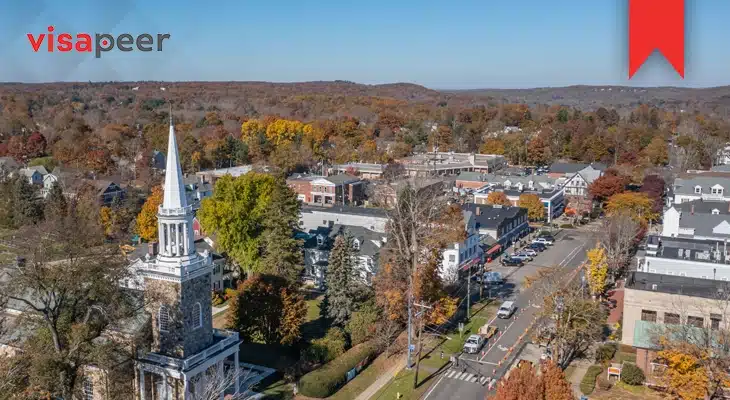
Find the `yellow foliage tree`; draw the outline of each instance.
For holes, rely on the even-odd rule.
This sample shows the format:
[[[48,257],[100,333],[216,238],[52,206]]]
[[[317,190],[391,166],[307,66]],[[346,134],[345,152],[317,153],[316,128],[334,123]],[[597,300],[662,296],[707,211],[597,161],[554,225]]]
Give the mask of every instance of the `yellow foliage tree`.
[[[107,236],[111,236],[113,231],[114,219],[113,211],[110,207],[104,206],[100,208],[100,223],[104,230],[104,234]]]
[[[492,138],[485,141],[480,148],[480,154],[487,154],[504,155],[505,151],[505,145],[503,140],[499,139]]]
[[[666,361],[667,365],[667,371],[661,376],[661,380],[671,392],[683,399],[690,400],[703,399],[707,397],[709,386],[709,380],[707,372],[698,358],[684,351],[680,348],[668,348],[658,352],[658,356]]]
[[[504,192],[495,191],[488,193],[487,200],[487,204],[494,205],[512,206],[512,202],[508,199]]]
[[[266,128],[264,124],[261,121],[254,119],[246,121],[242,125],[241,130],[242,136],[242,140],[246,141],[257,136],[259,134],[265,132]]]
[[[529,193],[520,195],[519,200],[519,206],[528,210],[528,219],[532,221],[537,221],[541,220],[545,218],[545,207],[538,196],[538,195]]]
[[[588,282],[592,295],[601,295],[605,290],[608,273],[608,268],[607,257],[604,249],[598,245],[587,252],[588,264]]]
[[[637,222],[643,225],[647,224],[651,220],[657,220],[658,214],[652,211],[654,202],[646,193],[632,192],[624,192],[613,195],[608,199],[606,210],[609,215],[613,215],[626,212]]]
[[[158,236],[158,230],[157,215],[158,207],[162,204],[163,198],[163,190],[161,186],[157,186],[152,189],[152,194],[148,197],[136,219],[136,229],[141,238],[146,241],[154,241]]]

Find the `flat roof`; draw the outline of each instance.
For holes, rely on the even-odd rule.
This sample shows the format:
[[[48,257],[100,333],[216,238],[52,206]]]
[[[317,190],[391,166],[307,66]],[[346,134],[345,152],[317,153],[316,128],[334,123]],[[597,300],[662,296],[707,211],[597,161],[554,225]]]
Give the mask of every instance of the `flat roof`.
[[[674,294],[714,299],[724,296],[730,291],[730,282],[717,280],[696,278],[632,271],[627,278],[625,288],[630,289],[663,293],[670,294]]]

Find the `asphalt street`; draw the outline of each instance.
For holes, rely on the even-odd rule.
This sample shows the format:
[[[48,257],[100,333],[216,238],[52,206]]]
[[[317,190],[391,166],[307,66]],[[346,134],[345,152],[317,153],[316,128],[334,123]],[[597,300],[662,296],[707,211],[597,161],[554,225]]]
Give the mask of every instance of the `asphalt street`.
[[[518,308],[515,314],[509,319],[494,318],[489,324],[499,327],[497,335],[490,339],[479,354],[462,354],[457,367],[453,365],[441,374],[435,385],[426,392],[424,399],[434,400],[457,399],[484,399],[488,391],[488,383],[494,379],[498,380],[505,373],[513,358],[517,356],[517,347],[521,336],[528,334],[535,317],[539,312],[539,305],[534,305],[534,289],[521,287],[526,276],[533,276],[543,267],[556,268],[567,278],[582,264],[586,257],[586,250],[592,243],[590,232],[574,230],[563,230],[556,237],[556,243],[523,267],[504,267],[497,264],[489,265],[493,271],[501,272],[507,279],[499,293],[491,293],[496,297],[501,297],[501,301],[513,300]],[[513,351],[508,350],[515,346]]]

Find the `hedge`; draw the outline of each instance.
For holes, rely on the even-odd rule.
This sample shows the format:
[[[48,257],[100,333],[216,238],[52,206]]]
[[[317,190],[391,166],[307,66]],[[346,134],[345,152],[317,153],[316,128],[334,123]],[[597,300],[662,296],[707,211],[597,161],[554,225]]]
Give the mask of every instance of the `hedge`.
[[[354,347],[335,359],[321,367],[301,377],[298,383],[298,392],[305,396],[316,398],[325,398],[333,394],[343,385],[347,382],[347,373],[363,361],[365,365],[369,363],[377,352],[377,346],[371,342],[367,342]]]
[[[608,343],[603,345],[602,345],[596,350],[595,359],[596,363],[604,363],[610,361],[614,356],[617,350],[617,345],[614,343]]]
[[[643,372],[639,367],[634,364],[628,363],[624,363],[621,372],[621,381],[625,383],[630,385],[634,385],[638,386],[643,384],[645,380],[645,376]]]
[[[581,392],[586,395],[590,395],[593,391],[595,387],[597,377],[604,371],[603,367],[599,365],[593,365],[589,367],[581,381],[580,386]]]

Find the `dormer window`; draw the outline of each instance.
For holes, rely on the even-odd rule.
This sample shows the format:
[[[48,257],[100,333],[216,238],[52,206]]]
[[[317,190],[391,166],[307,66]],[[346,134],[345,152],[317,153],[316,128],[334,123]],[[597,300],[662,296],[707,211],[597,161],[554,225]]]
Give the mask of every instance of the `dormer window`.
[[[697,185],[699,186],[695,186],[694,191],[695,189],[695,194],[700,194],[702,193],[702,189],[701,186]]]
[[[324,237],[321,235],[317,235],[317,244],[318,246],[322,246],[324,243]]]
[[[717,215],[719,214],[719,210],[717,209],[713,209],[712,212],[713,215]]]
[[[715,195],[723,195],[724,188],[723,187],[719,185],[716,185],[711,188],[711,193]]]
[[[355,239],[353,242],[353,249],[359,251],[360,249],[360,244],[359,240]]]

